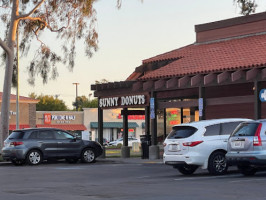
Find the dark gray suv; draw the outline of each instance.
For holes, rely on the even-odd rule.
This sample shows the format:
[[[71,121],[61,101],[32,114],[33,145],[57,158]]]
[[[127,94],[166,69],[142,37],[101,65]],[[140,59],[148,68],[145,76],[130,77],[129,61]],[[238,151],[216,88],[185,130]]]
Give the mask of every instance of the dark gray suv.
[[[35,128],[31,129],[26,129],[13,131],[7,139],[5,140],[3,149],[2,150],[2,155],[4,160],[10,160],[13,164],[17,165],[21,165],[25,163],[32,165],[37,165],[50,158],[65,159],[71,163],[75,163],[80,159],[82,162],[89,163],[95,162],[95,159],[102,154],[103,150],[101,145],[97,142],[91,141],[87,141],[79,139],[64,130],[51,128]]]
[[[229,139],[228,144],[228,152],[226,155],[227,160],[229,164],[233,164],[237,165],[241,173],[245,175],[254,175],[258,169],[266,167],[266,120],[255,120],[257,121],[244,122],[240,124],[232,134]]]

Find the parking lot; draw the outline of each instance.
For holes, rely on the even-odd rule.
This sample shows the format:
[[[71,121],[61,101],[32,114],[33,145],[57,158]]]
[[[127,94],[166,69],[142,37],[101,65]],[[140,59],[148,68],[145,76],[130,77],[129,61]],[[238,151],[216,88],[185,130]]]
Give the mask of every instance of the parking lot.
[[[260,172],[252,177],[245,177],[240,174],[232,167],[228,174],[223,176],[210,176],[205,170],[197,170],[195,174],[190,176],[183,176],[176,170],[168,166],[163,165],[160,160],[154,161],[132,158],[122,162],[121,159],[103,159],[94,164],[68,164],[64,162],[47,163],[37,166],[22,166],[18,167],[10,164],[0,164],[0,181],[1,187],[0,191],[1,199],[10,200],[18,199],[29,200],[42,200],[50,199],[57,200],[62,199],[66,200],[105,199],[201,199],[207,200],[216,199],[265,199],[266,193],[265,187],[266,181],[266,172]]]

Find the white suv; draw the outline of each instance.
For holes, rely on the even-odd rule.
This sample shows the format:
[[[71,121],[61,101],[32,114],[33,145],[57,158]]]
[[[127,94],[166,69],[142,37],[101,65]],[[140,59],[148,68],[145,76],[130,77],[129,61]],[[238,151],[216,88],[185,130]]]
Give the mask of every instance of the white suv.
[[[225,156],[227,149],[227,144],[229,136],[240,123],[246,121],[251,121],[248,119],[236,118],[227,119],[205,120],[186,124],[182,124],[174,126],[172,132],[168,136],[164,142],[164,151],[163,160],[165,164],[170,165],[178,169],[181,173],[186,175],[193,174],[198,167],[202,167],[202,169],[208,169],[210,174],[218,175],[226,173],[228,166],[226,161]]]

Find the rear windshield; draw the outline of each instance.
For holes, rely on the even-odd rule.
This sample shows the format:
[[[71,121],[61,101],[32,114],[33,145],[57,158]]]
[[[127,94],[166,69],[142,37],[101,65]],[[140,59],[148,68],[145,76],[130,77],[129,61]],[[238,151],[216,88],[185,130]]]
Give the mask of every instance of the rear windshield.
[[[9,139],[22,139],[24,136],[24,132],[22,131],[13,131],[8,138]]]
[[[232,134],[232,136],[254,136],[256,132],[257,128],[259,124],[260,123],[243,123],[241,124],[240,124]]]
[[[173,127],[173,129],[170,133],[167,138],[170,139],[175,139],[186,138],[191,136],[198,130],[194,127],[188,126],[176,126],[178,127]]]

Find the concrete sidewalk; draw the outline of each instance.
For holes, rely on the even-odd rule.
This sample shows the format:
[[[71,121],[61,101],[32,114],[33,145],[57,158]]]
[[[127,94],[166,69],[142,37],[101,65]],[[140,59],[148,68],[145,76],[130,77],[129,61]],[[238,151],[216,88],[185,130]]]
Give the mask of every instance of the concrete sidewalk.
[[[130,158],[98,158],[96,159],[96,163],[116,164],[163,164],[163,160],[161,159],[152,160],[146,159],[142,159],[139,157],[134,157]],[[0,164],[0,166],[9,165],[11,164],[11,162],[3,161],[1,161]],[[58,163],[62,162],[62,160],[59,160]]]
[[[163,160],[161,159],[152,160],[148,159],[142,159],[139,157],[134,157],[130,158],[96,158],[97,162],[101,162],[120,164],[163,164]]]

